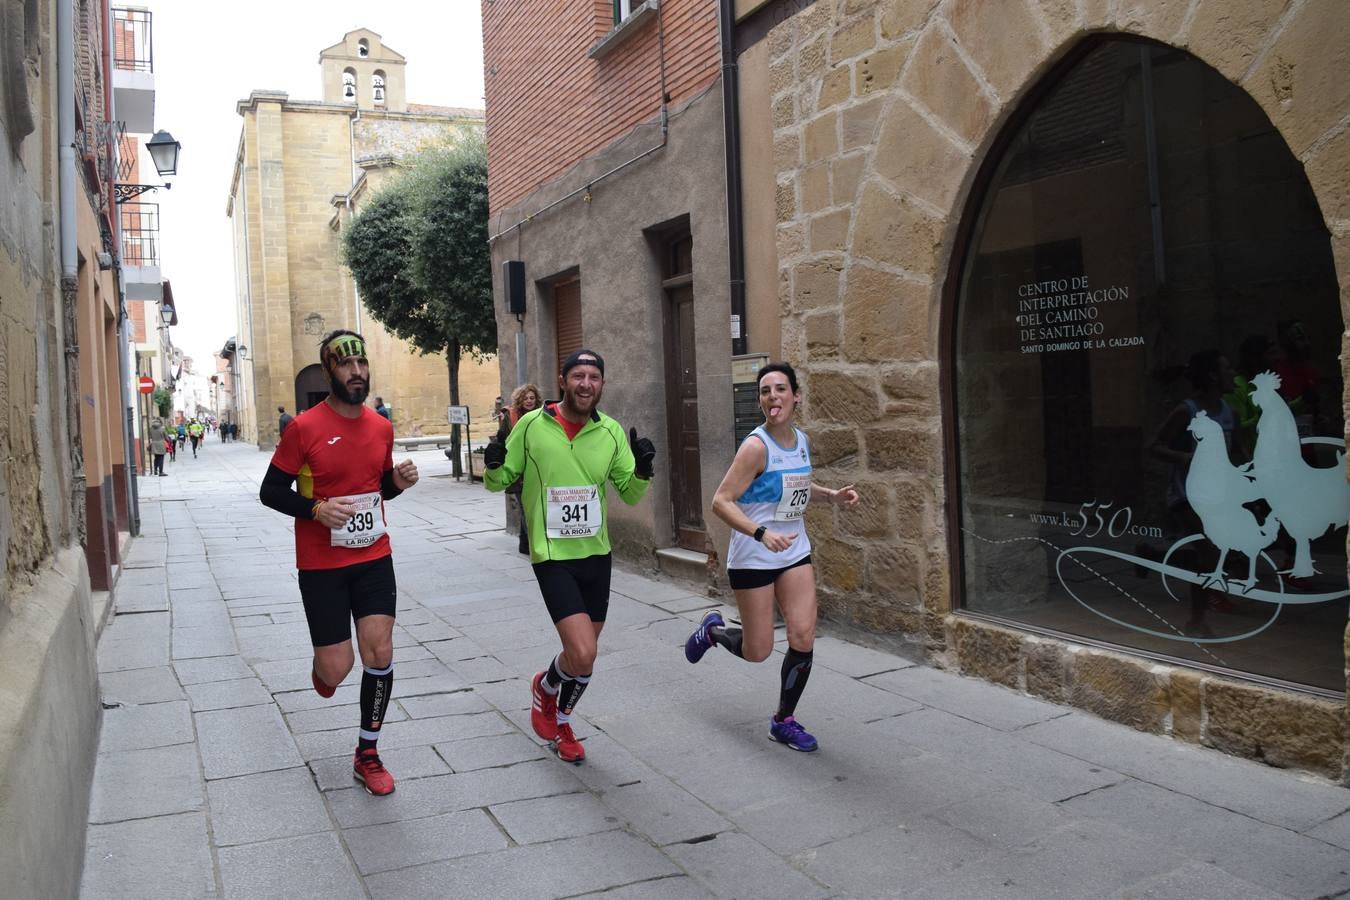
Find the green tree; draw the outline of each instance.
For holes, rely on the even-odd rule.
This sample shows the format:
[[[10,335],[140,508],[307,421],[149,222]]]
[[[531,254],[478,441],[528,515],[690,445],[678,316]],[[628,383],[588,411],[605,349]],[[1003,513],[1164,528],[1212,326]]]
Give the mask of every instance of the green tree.
[[[392,334],[408,341],[422,353],[446,352],[451,404],[459,405],[459,362],[465,354],[478,361],[497,350],[497,334],[491,294],[491,267],[488,243],[486,148],[478,131],[466,131],[452,144],[433,147],[421,153],[405,175],[374,195],[343,236],[343,254],[367,308]],[[451,453],[455,476],[460,476],[460,428],[453,425]]]
[[[172,392],[163,387],[156,387],[151,395],[153,403],[161,417],[169,417],[172,411]]]

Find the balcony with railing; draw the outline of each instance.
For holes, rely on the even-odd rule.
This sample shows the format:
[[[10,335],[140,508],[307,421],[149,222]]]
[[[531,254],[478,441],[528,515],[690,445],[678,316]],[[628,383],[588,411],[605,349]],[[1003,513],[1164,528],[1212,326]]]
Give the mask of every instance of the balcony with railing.
[[[134,7],[113,7],[112,12],[113,55],[114,59],[113,82],[117,119],[126,123],[127,131],[151,134],[154,130],[155,87],[154,82],[152,13],[148,10]]]
[[[161,301],[163,294],[163,284],[159,256],[159,207],[157,203],[125,202],[117,207],[121,222],[121,258],[126,295],[129,300]]]

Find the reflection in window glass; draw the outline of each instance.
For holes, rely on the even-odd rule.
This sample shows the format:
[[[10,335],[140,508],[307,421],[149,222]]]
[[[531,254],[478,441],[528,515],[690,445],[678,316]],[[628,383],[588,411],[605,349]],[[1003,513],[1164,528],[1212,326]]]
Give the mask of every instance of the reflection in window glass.
[[[1347,616],[1345,528],[1350,512],[1344,461],[1338,291],[1327,231],[1301,166],[1254,100],[1186,52],[1120,38],[1098,43],[1038,100],[998,159],[965,259],[957,311],[956,349],[963,595],[966,608],[1030,626],[1193,662],[1340,692],[1345,684],[1342,638]]]

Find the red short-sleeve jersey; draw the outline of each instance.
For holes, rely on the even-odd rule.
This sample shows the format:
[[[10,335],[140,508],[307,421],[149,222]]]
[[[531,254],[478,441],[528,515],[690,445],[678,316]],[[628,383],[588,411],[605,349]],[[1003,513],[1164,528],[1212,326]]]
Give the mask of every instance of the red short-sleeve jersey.
[[[296,477],[298,491],[304,497],[316,500],[332,499],[380,491],[383,473],[392,469],[393,430],[390,421],[364,406],[360,418],[350,419],[339,415],[326,403],[321,403],[295,417],[283,434],[271,460],[277,468]],[[384,557],[392,552],[387,533],[367,547],[357,549],[331,546],[331,530],[315,520],[297,518],[295,526],[297,568],[304,570],[337,568]],[[381,501],[380,516],[385,515]]]

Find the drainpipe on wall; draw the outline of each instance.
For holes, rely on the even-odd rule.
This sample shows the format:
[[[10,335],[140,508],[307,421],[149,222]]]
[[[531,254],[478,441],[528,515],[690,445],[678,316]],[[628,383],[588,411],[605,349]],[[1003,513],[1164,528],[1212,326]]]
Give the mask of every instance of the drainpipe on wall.
[[[74,0],[59,0],[57,21],[58,45],[59,223],[59,245],[63,307],[63,341],[66,377],[65,393],[68,434],[67,438],[71,467],[70,507],[73,527],[81,545],[85,543],[85,475],[79,429],[79,352],[76,325],[78,276],[76,218],[75,99]]]
[[[731,314],[740,324],[732,343],[732,355],[746,354],[748,329],[747,324],[745,290],[744,233],[741,175],[741,155],[739,126],[738,76],[734,42],[735,24],[734,0],[719,0],[721,44],[728,245]]]

